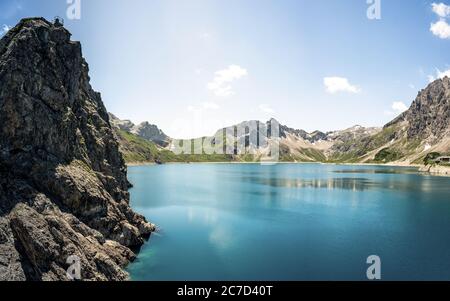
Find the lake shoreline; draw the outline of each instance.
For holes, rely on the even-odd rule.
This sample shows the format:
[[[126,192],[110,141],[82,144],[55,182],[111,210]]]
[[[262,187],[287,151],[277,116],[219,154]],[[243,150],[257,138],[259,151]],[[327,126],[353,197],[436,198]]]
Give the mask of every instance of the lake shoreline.
[[[450,177],[450,167],[448,166],[434,165],[436,166],[427,165],[425,166],[420,167],[419,171],[423,173],[427,173],[433,175],[441,176],[445,176]]]
[[[315,164],[320,165],[347,166],[363,166],[386,167],[395,167],[416,168],[418,173],[425,175],[437,176],[450,177],[450,167],[441,166],[438,168],[434,168],[428,169],[427,166],[418,164],[390,163],[386,164],[374,163],[333,163],[311,162],[277,162],[274,164],[284,164],[311,165]],[[233,165],[270,165],[270,163],[252,162],[170,162],[159,164],[152,162],[133,162],[129,163],[126,163],[127,167],[153,166],[158,165],[210,165],[214,164]]]
[[[415,164],[391,163],[386,164],[376,163],[335,163],[329,162],[331,163],[315,162],[277,162],[273,165],[280,164],[287,164],[310,165],[318,164],[321,165],[331,165],[354,166],[375,166],[398,167],[408,167],[421,168],[425,165]],[[129,167],[143,166],[166,165],[171,165],[176,164],[185,165],[212,164],[245,164],[256,165],[254,164],[263,165],[268,165],[272,163],[266,162],[223,162],[217,161],[219,162],[170,162],[159,164],[152,162],[135,162],[125,163]]]
[[[125,163],[126,166],[129,167],[146,166],[149,166],[158,165],[154,162],[128,162],[130,163]]]
[[[416,168],[419,174],[433,176],[450,177],[450,167],[443,166],[439,166],[439,168],[429,168],[425,165],[415,164],[393,163],[384,164],[370,163],[333,163],[311,162],[278,162],[274,164],[284,164],[311,165],[315,164],[320,165],[347,166],[363,166],[386,167],[395,167]],[[162,164],[158,164],[153,162],[134,162],[130,163],[126,163],[127,167],[153,166],[158,165],[209,165],[213,164],[234,165],[268,165],[267,163],[255,162],[188,162],[170,162]]]

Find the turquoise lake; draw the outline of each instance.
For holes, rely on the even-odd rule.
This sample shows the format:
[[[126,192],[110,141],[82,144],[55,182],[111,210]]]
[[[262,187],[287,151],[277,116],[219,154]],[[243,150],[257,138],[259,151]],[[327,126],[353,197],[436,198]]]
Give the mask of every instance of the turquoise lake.
[[[275,165],[239,164],[169,164],[158,166],[129,167],[129,180],[135,186],[130,190],[132,207],[152,222],[158,225],[159,229],[142,248],[136,261],[128,267],[132,280],[366,280],[367,259],[371,254],[381,257],[382,280],[450,280],[450,178],[421,175],[413,168],[405,168],[308,164],[281,164]]]

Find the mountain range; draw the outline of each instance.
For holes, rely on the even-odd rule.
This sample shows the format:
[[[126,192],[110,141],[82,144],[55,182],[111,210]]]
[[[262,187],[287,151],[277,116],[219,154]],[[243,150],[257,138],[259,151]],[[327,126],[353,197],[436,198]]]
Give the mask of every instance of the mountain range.
[[[428,154],[435,153],[446,155],[450,153],[450,80],[447,76],[429,84],[425,89],[421,90],[409,109],[381,128],[374,127],[368,128],[357,125],[348,129],[329,132],[323,132],[317,131],[310,133],[300,129],[294,129],[284,125],[279,126],[280,160],[284,162],[374,163],[386,163],[406,165],[415,164],[422,164]],[[238,141],[245,141],[246,153],[227,155],[175,155],[171,150],[177,140],[169,137],[155,125],[146,122],[136,126],[130,120],[120,120],[110,113],[110,120],[115,128],[120,144],[120,148],[128,162],[162,162],[199,161],[258,161],[268,151],[248,139],[249,131],[233,137]],[[255,128],[255,124],[270,127],[271,121],[264,122],[258,121],[246,121],[236,125],[218,130],[215,136],[234,132],[237,127],[250,129]],[[214,140],[213,136],[196,139],[205,139]]]

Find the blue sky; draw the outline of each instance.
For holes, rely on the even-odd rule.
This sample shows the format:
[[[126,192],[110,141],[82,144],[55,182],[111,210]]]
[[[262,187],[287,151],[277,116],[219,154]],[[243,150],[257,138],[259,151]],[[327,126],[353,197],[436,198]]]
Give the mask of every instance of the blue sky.
[[[450,12],[445,5],[433,6],[442,2],[450,5],[450,1],[398,0],[381,0],[381,20],[369,20],[366,13],[369,6],[365,0],[183,0],[136,0],[132,1],[112,0],[81,0],[81,19],[69,20],[66,16],[67,0],[0,0],[0,32],[16,24],[21,17],[42,16],[51,19],[57,15],[64,17],[66,26],[73,34],[73,39],[82,42],[84,55],[89,63],[93,88],[102,93],[106,108],[121,118],[126,118],[136,122],[147,120],[158,125],[172,137],[180,138],[213,134],[217,128],[250,119],[266,120],[273,116],[289,126],[310,131],[319,130],[325,131],[348,128],[356,124],[367,126],[381,126],[409,106],[419,91],[429,83],[430,77],[439,77],[449,69],[450,32],[448,23]]]

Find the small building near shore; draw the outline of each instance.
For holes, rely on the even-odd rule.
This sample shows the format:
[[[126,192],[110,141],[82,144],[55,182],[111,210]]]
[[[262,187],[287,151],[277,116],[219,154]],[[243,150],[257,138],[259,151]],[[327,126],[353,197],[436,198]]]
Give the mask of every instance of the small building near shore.
[[[444,163],[450,163],[450,156],[441,156],[437,158],[434,161],[434,162],[439,164]]]

